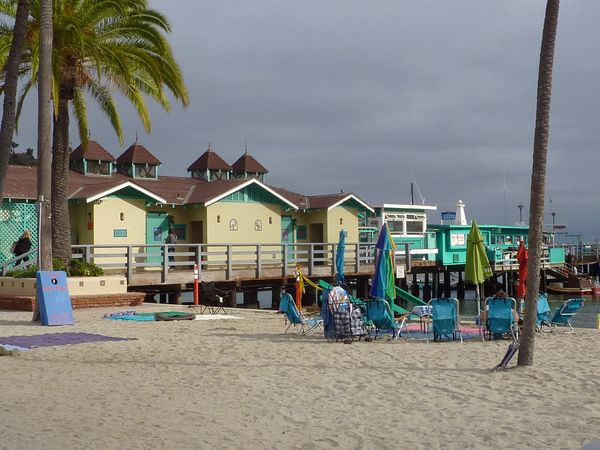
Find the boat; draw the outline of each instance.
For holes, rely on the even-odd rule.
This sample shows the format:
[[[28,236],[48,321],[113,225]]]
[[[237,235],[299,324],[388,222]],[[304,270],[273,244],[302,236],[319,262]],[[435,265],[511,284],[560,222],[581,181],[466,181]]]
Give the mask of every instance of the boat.
[[[565,287],[547,286],[547,292],[554,294],[575,295],[589,295],[593,293],[593,288],[577,287]],[[600,295],[600,286],[598,292]]]
[[[592,294],[595,295],[600,295],[600,283],[596,282],[592,285]]]

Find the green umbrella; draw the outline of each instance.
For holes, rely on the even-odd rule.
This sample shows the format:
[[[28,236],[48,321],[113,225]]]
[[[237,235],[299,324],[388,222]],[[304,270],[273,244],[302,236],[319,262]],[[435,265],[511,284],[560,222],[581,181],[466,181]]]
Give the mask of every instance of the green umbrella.
[[[471,229],[467,238],[467,248],[464,277],[466,281],[472,282],[476,287],[476,298],[478,309],[478,320],[480,316],[480,302],[479,285],[492,276],[492,272],[486,252],[484,244],[484,239],[479,229],[475,220],[473,219]]]

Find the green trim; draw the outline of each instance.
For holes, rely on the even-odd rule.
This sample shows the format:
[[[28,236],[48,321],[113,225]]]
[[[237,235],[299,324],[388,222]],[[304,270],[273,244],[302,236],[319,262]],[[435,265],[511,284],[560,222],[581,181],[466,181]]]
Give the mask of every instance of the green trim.
[[[253,184],[236,191],[220,200],[219,202],[248,203],[267,203],[279,205],[287,205],[287,204],[274,195],[257,185]]]

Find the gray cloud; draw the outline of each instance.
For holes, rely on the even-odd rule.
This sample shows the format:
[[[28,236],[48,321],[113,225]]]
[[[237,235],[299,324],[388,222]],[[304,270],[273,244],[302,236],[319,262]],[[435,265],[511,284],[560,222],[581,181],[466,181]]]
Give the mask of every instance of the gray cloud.
[[[150,4],[170,17],[174,30],[171,41],[189,86],[191,105],[186,111],[176,104],[169,115],[152,106],[153,132],[146,136],[132,109],[123,103],[122,110],[128,146],[139,129],[140,140],[163,161],[162,174],[185,175],[185,168],[205,150],[210,140],[221,157],[231,163],[242,154],[246,140],[251,154],[270,170],[269,183],[310,194],[351,191],[370,202],[409,202],[410,181],[415,180],[429,204],[437,204],[441,210],[453,209],[459,198],[466,202],[468,217],[483,223],[513,222],[518,219],[518,203],[528,205],[534,123],[538,59],[545,0],[492,0],[439,2],[434,0],[374,1],[343,0],[287,2],[273,0],[239,1],[152,0]],[[575,233],[582,232],[592,237],[600,216],[596,182],[600,111],[600,60],[594,57],[599,33],[595,21],[598,6],[593,0],[562,3],[555,68],[547,191],[553,202],[546,205],[548,224],[551,211]],[[92,135],[116,155],[122,152],[105,119],[91,107]],[[22,147],[35,145],[35,132],[17,137]],[[30,130],[34,130],[35,107],[30,105]]]

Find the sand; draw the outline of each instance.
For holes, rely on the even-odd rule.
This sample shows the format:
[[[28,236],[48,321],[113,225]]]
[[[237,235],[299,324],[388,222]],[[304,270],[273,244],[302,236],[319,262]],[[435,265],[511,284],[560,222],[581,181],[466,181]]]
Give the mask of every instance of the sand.
[[[2,419],[0,449],[163,449],[230,448],[316,449],[485,448],[508,449],[543,448],[576,449],[600,437],[600,351],[598,330],[578,329],[575,335],[555,334],[536,338],[535,366],[492,373],[488,370],[500,360],[506,349],[508,341],[428,343],[421,341],[379,339],[375,342],[330,343],[318,336],[283,335],[283,317],[271,311],[233,310],[242,319],[168,322],[129,322],[101,319],[106,309],[75,310],[76,325],[50,328],[30,324],[30,313],[0,311],[0,336],[40,334],[50,332],[81,331],[136,340],[39,348],[0,358],[0,412]],[[135,309],[145,312],[165,310],[166,306],[148,305]]]

